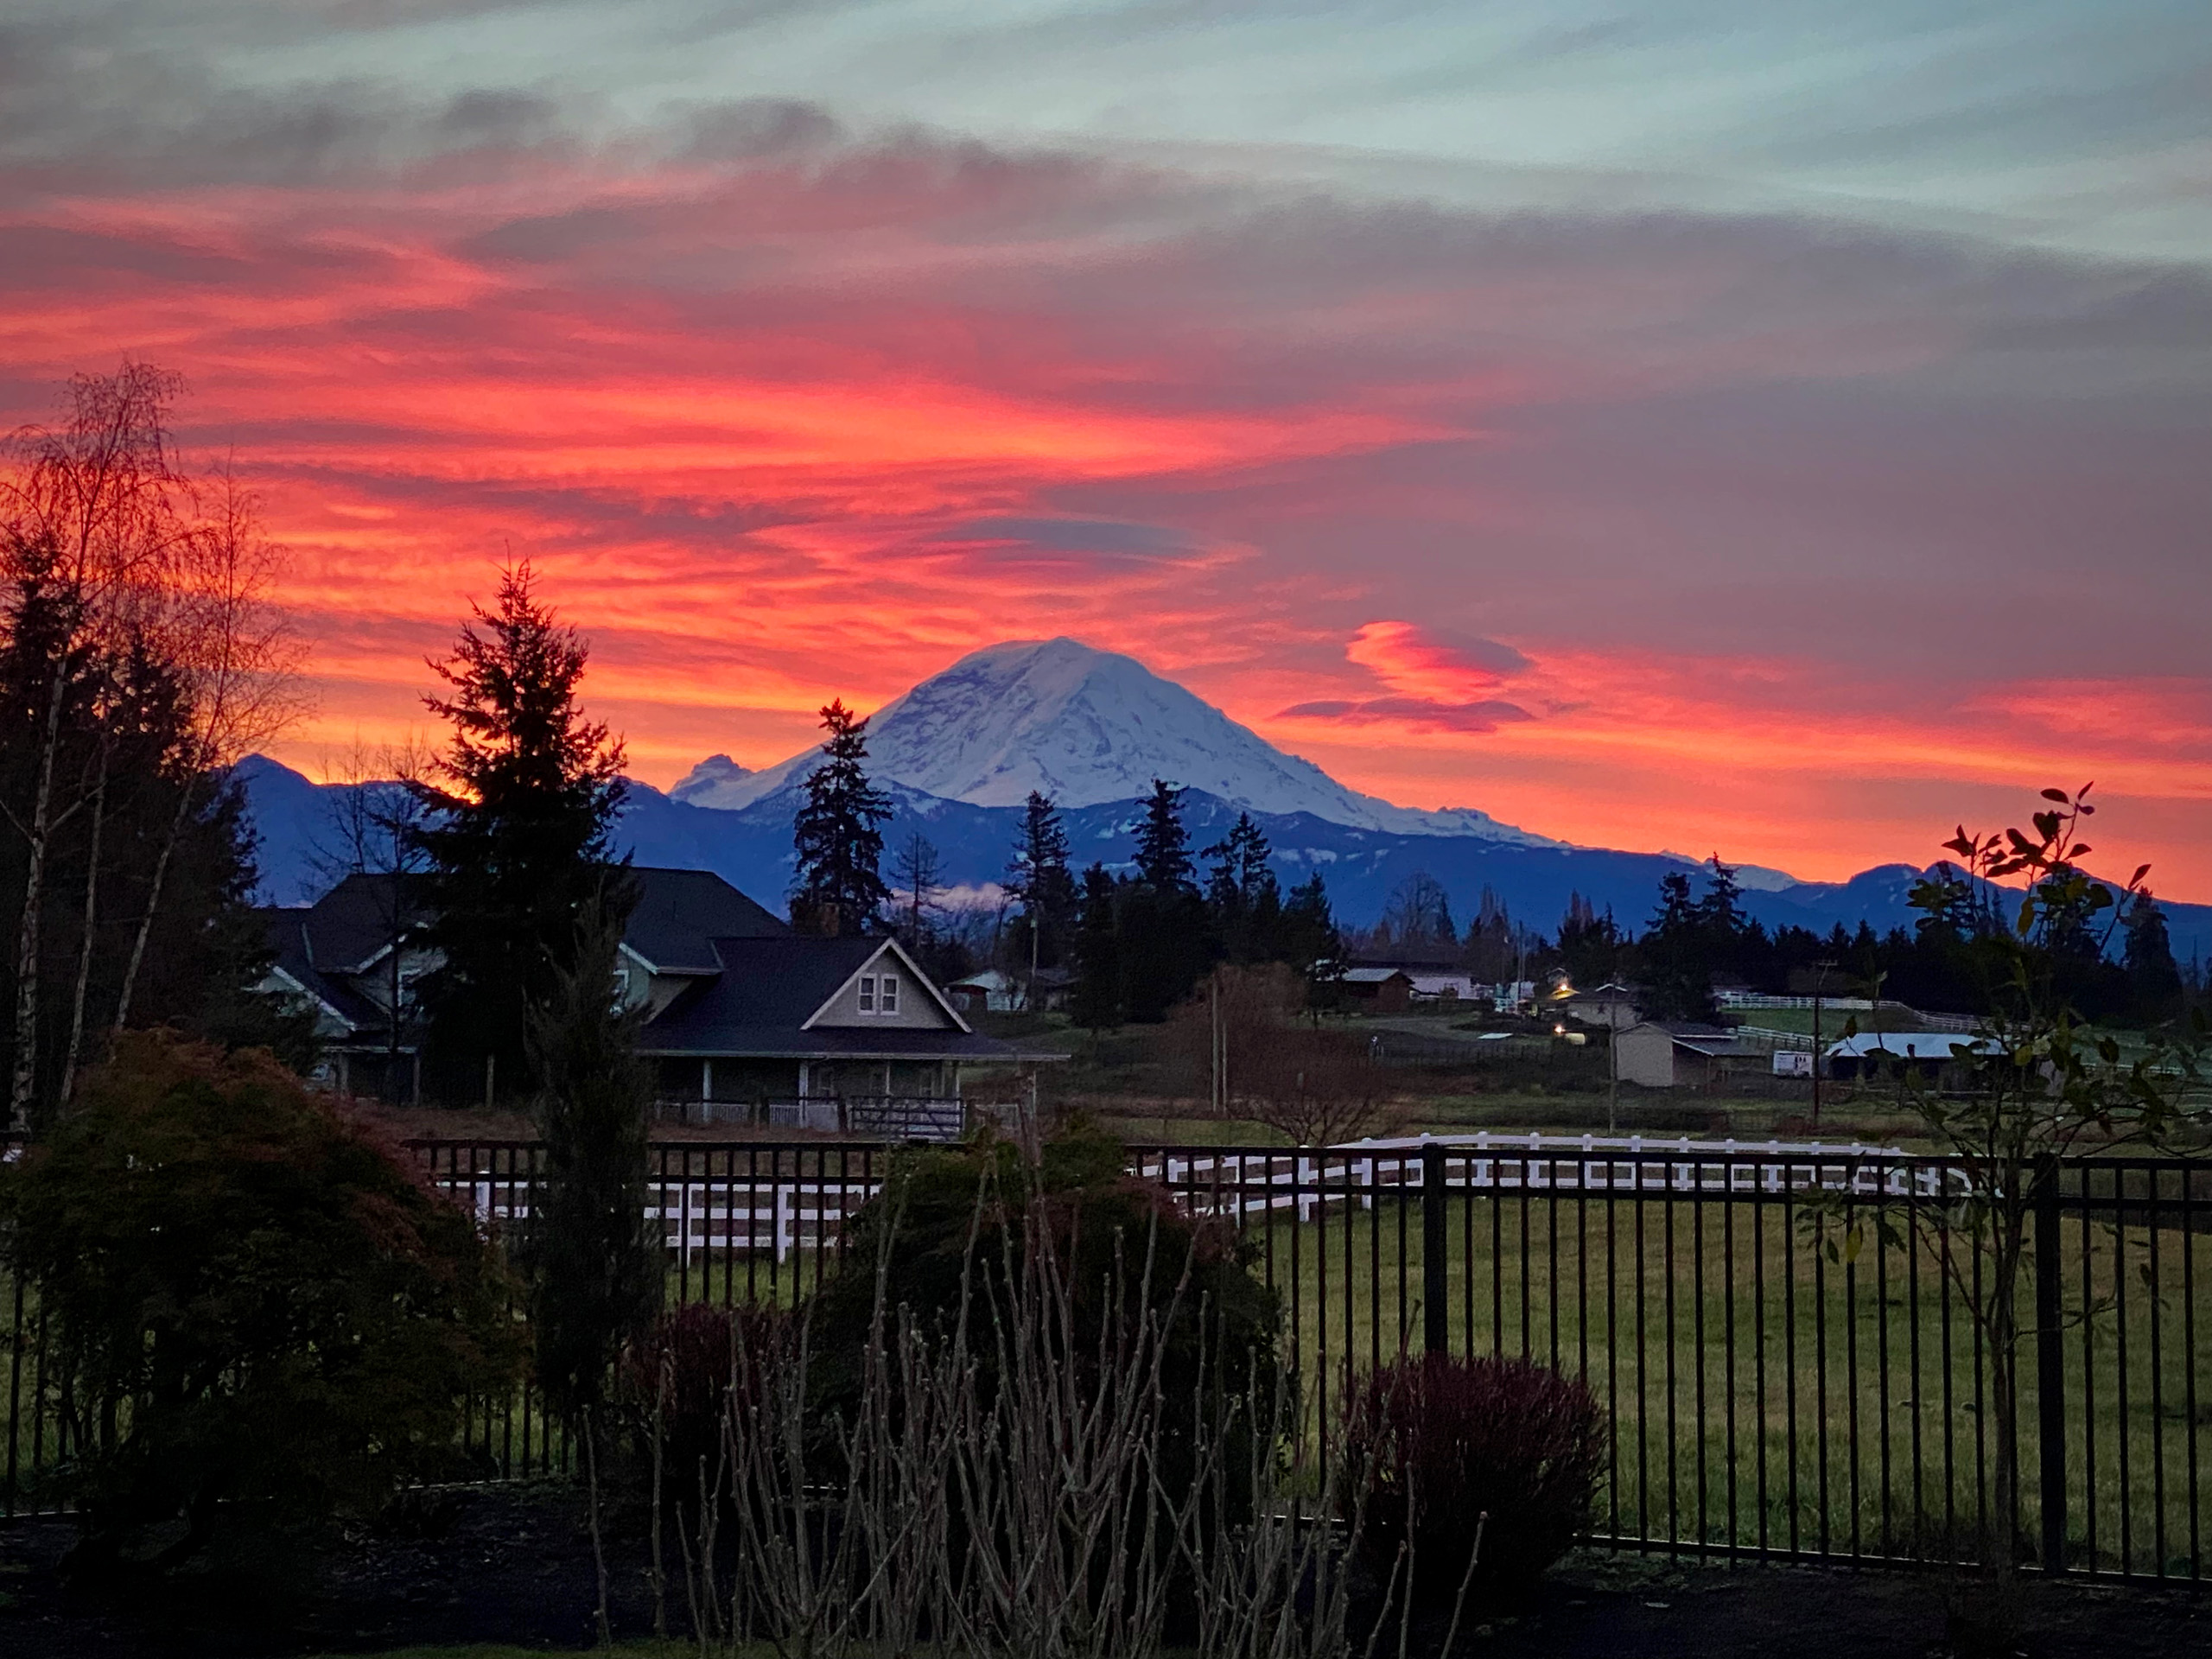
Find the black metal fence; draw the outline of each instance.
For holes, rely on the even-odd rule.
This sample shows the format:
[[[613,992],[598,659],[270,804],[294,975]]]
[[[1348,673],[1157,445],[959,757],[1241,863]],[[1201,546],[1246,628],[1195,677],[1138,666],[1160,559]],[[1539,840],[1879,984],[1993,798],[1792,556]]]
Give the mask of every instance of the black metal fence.
[[[1942,1161],[1874,1148],[1485,1135],[1303,1153],[1252,1148],[1135,1147],[1132,1168],[1173,1188],[1180,1206],[1237,1230],[1251,1268],[1282,1300],[1284,1353],[1302,1383],[1304,1455],[1324,1458],[1347,1377],[1408,1352],[1524,1356],[1585,1381],[1614,1428],[1599,1532],[1623,1548],[1904,1564],[1979,1560],[1999,1501],[1998,1360],[1986,1338],[1995,1292],[1986,1258],[1948,1230],[1965,1176]],[[2016,1287],[2017,1523],[2025,1560],[2050,1571],[2201,1580],[2212,1517],[2200,1465],[2212,1448],[2212,1311],[2199,1317],[2200,1281],[2212,1286],[2212,1163],[2152,1159],[2067,1160],[2037,1185],[2031,1264]],[[677,1301],[799,1300],[842,1266],[846,1219],[880,1188],[893,1154],[850,1142],[657,1144],[648,1202],[667,1239],[670,1298]],[[63,1446],[36,1299],[5,1285],[8,1443],[0,1513],[37,1508]],[[526,1219],[539,1174],[529,1143],[439,1141],[416,1147],[428,1175],[495,1229]],[[568,1450],[527,1391],[479,1406],[468,1437],[487,1469],[512,1477],[563,1468]]]

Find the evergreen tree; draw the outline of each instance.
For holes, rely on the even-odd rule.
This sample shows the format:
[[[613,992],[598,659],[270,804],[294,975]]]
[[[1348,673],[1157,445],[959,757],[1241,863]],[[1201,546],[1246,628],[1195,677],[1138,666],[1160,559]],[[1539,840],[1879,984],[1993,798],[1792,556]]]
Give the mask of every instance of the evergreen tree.
[[[430,664],[451,691],[424,702],[453,727],[449,746],[433,765],[437,781],[416,785],[430,819],[421,836],[430,862],[433,938],[444,963],[424,988],[432,1064],[448,1093],[469,1097],[484,1075],[500,1094],[529,1094],[537,1082],[527,1042],[527,1011],[552,999],[560,973],[573,963],[580,907],[604,890],[613,859],[610,834],[625,795],[622,745],[603,724],[587,721],[576,700],[589,649],[536,594],[534,572],[526,562],[502,572],[495,609],[474,605],[450,658]]]
[[[1160,894],[1196,894],[1187,830],[1182,820],[1181,791],[1156,778],[1146,804],[1144,819],[1139,826],[1135,863],[1139,880]]]
[[[1317,869],[1308,880],[1292,887],[1284,904],[1278,942],[1278,957],[1306,976],[1308,1004],[1317,1011],[1335,1007],[1339,999],[1344,949],[1322,874]]]
[[[1077,973],[1070,997],[1069,1013],[1075,1022],[1096,1032],[1120,1026],[1123,1017],[1123,988],[1118,917],[1121,887],[1101,864],[1095,863],[1084,873],[1076,943]]]
[[[1574,986],[1588,989],[1619,978],[1624,941],[1609,908],[1601,918],[1586,898],[1573,891],[1560,927],[1557,945],[1560,963]]]
[[[1065,830],[1052,799],[1033,791],[1027,798],[1022,828],[1007,871],[1007,892],[1023,906],[1023,915],[1014,943],[1020,968],[1058,966],[1065,955],[1078,904],[1077,884],[1068,867],[1069,845]]]
[[[880,826],[893,816],[889,798],[872,785],[865,770],[867,719],[854,715],[836,700],[820,711],[823,728],[830,734],[821,747],[825,759],[805,780],[806,801],[795,819],[796,881],[790,901],[793,924],[830,937],[853,937],[867,932],[890,896],[880,873],[883,845]]]
[[[1248,814],[1241,812],[1225,839],[1205,849],[1202,855],[1214,861],[1207,877],[1206,899],[1214,932],[1229,960],[1244,963],[1276,959],[1281,950],[1281,894],[1270,863],[1270,849],[1267,837]]]
[[[2144,1025],[2155,1025],[2170,1018],[2180,1008],[2183,990],[2182,976],[2173,955],[2166,922],[2161,908],[2146,888],[2138,893],[2124,916],[2122,965],[2128,982],[2134,1017]]]
[[[1749,981],[1758,978],[1765,964],[1768,940],[1764,927],[1743,910],[1736,869],[1724,863],[1715,853],[1707,865],[1707,889],[1695,907],[1696,918],[1706,934],[1707,973],[1731,973]],[[1872,934],[1862,925],[1863,938],[1853,943],[1862,960],[1876,947]]]
[[[1130,1021],[1150,1022],[1163,1019],[1209,969],[1212,957],[1205,907],[1196,884],[1187,832],[1182,820],[1181,791],[1156,779],[1138,831],[1135,879],[1126,884],[1116,906],[1122,1016]]]
[[[1691,1021],[1713,1020],[1717,1014],[1713,996],[1708,928],[1691,891],[1689,874],[1673,871],[1661,878],[1661,902],[1638,945],[1643,991],[1643,1013],[1653,1019]]]
[[[1742,909],[1737,869],[1724,863],[1715,853],[1707,865],[1707,891],[1694,907],[1697,918],[1716,941],[1732,941],[1745,931],[1748,921]]]
[[[638,1016],[609,996],[620,965],[619,952],[631,895],[613,881],[580,907],[568,965],[552,969],[549,996],[530,1008],[528,1039],[543,1085],[537,1124],[544,1149],[543,1175],[523,1238],[522,1262],[530,1276],[537,1372],[556,1413],[572,1429],[602,1433],[608,1382],[621,1350],[658,1312],[664,1291],[659,1224],[650,1217],[647,1202],[648,1115],[652,1096],[652,1077],[633,1050]]]

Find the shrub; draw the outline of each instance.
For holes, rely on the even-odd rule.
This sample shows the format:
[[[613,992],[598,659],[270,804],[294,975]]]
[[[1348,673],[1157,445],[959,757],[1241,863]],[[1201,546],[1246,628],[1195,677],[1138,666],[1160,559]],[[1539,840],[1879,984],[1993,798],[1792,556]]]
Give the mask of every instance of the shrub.
[[[1473,1587],[1491,1595],[1524,1591],[1591,1525],[1606,1458],[1606,1427],[1598,1402],[1584,1385],[1526,1360],[1436,1356],[1402,1358],[1375,1371],[1349,1392],[1342,1442],[1350,1491],[1363,1483],[1367,1508],[1363,1543],[1377,1573],[1387,1578],[1403,1543],[1413,1545],[1413,1595],[1428,1600],[1454,1597],[1466,1573],[1479,1516],[1489,1515]]]
[[[407,1162],[343,1119],[262,1050],[228,1054],[160,1034],[130,1034],[81,1086],[78,1107],[28,1154],[5,1189],[9,1252],[49,1321],[49,1402],[61,1415],[67,1452],[58,1478],[80,1516],[79,1567],[130,1559],[163,1567],[199,1551],[224,1517],[286,1521],[334,1512],[371,1513],[399,1484],[456,1473],[465,1396],[513,1377],[519,1357],[504,1269],[468,1217],[428,1186]]]
[[[1006,1267],[1020,1259],[1027,1230],[1041,1226],[1070,1294],[1066,1352],[1077,1357],[1078,1385],[1089,1388],[1103,1357],[1131,1337],[1139,1315],[1174,1316],[1162,1335],[1160,1382],[1170,1402],[1166,1463],[1171,1472],[1184,1464],[1203,1409],[1196,1390],[1205,1378],[1208,1402],[1250,1392],[1264,1403],[1274,1387],[1278,1312],[1276,1296],[1247,1269],[1247,1247],[1229,1224],[1185,1216],[1165,1187],[1127,1174],[1125,1149],[1110,1138],[1079,1127],[1046,1141],[1033,1166],[1010,1143],[995,1140],[901,1156],[882,1193],[855,1212],[848,1233],[849,1268],[825,1282],[810,1308],[813,1404],[850,1420],[861,1392],[868,1344],[878,1313],[877,1270],[882,1274],[880,1314],[894,1331],[903,1307],[925,1334],[942,1333],[959,1317],[964,1286],[977,1331],[986,1332],[1015,1299]],[[976,1338],[985,1394],[994,1385],[992,1341]]]
[[[708,1304],[690,1304],[667,1311],[626,1351],[620,1376],[620,1402],[638,1432],[643,1459],[652,1459],[658,1433],[663,1478],[674,1500],[688,1506],[696,1503],[702,1465],[710,1482],[721,1463],[725,1404],[734,1389],[740,1412],[757,1410],[773,1369],[795,1353],[795,1321],[788,1309],[757,1304],[726,1308]]]

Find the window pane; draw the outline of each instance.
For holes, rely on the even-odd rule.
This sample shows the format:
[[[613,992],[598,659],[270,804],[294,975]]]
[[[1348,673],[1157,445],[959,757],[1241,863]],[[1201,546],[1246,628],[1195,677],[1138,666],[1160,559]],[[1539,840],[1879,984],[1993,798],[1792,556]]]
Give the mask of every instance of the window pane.
[[[873,976],[862,976],[859,981],[858,994],[859,1010],[863,1013],[871,1013],[874,1011],[875,980]]]
[[[885,976],[882,981],[880,1012],[886,1014],[894,1014],[897,1011],[899,981],[895,976]]]

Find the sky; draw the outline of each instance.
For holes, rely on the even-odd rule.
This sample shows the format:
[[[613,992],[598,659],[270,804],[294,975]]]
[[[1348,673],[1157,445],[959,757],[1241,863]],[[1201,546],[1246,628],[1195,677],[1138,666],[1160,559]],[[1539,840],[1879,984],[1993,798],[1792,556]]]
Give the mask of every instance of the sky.
[[[1131,653],[1353,785],[1410,805],[1464,805],[1578,843],[1720,855],[1818,879],[1934,855],[1954,829],[2022,821],[2038,788],[2095,783],[2102,856],[2173,899],[2212,901],[2212,15],[2199,0],[1986,3],[1685,0],[1664,7],[1237,0],[13,0],[0,16],[0,423],[48,417],[66,376],[140,358],[184,374],[183,442],[235,467],[293,556],[283,597],[311,649],[314,710],[274,751],[315,773],[429,725],[427,667],[507,557],[526,558],[594,650],[587,699],[626,736],[633,773],[663,786],[715,751],[758,766],[800,749],[830,696],[872,709],[979,645],[1061,634]]]

